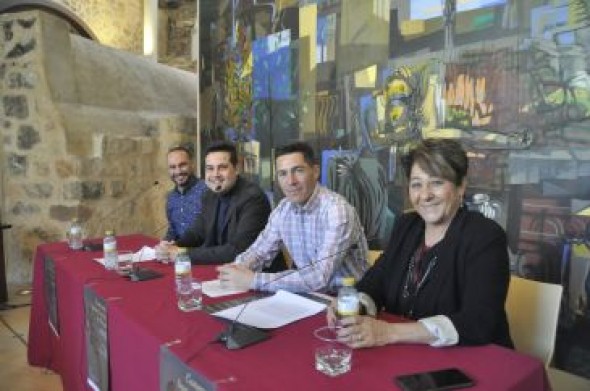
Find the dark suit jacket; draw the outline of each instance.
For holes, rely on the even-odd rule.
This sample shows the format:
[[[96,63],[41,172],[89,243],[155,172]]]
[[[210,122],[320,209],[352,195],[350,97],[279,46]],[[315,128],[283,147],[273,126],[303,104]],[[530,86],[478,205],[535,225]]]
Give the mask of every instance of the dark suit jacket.
[[[208,189],[202,196],[202,212],[197,218],[194,223],[177,242],[178,247],[188,247],[188,252],[193,264],[218,264],[232,262],[238,254],[244,251],[252,244],[266,224],[271,210],[269,202],[266,196],[259,186],[239,176],[230,193],[231,198],[226,217],[227,242],[221,245],[217,245],[216,234],[217,236],[216,218],[219,196]]]
[[[437,256],[437,262],[415,299],[413,318],[417,319],[437,315],[445,315],[451,320],[459,335],[459,345],[474,345],[492,343],[512,347],[505,310],[505,302],[509,281],[509,261],[507,251],[507,242],[505,232],[498,224],[478,213],[461,208],[451,223],[443,240],[430,250],[429,256]],[[413,254],[424,239],[424,221],[417,213],[413,212],[404,215],[396,222],[389,245],[383,256],[365,275],[357,285],[358,290],[365,292],[373,298],[378,309],[383,308],[389,313],[400,314],[402,293],[409,261]]]

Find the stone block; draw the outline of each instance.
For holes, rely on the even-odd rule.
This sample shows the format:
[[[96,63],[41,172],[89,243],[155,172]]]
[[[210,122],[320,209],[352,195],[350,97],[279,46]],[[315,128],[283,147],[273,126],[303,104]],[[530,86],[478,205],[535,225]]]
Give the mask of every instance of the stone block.
[[[102,197],[104,193],[104,184],[99,181],[85,181],[81,183],[82,187],[82,199],[98,199]]]
[[[23,187],[26,193],[30,198],[41,199],[45,199],[51,197],[53,193],[53,185],[50,183],[38,183],[36,184],[25,184]]]
[[[10,174],[15,176],[26,175],[28,166],[27,157],[22,155],[12,153],[7,156],[7,167]]]
[[[82,159],[80,162],[80,171],[79,175],[83,177],[102,177],[106,171],[105,170],[105,164],[108,164],[103,159],[99,158],[90,158],[88,159]],[[109,172],[109,174],[113,174]]]
[[[135,139],[129,138],[123,138],[105,137],[104,152],[104,156],[120,155],[131,154],[136,154],[138,149],[137,142]]]
[[[19,72],[11,72],[7,78],[7,82],[8,88],[13,89],[31,89],[35,87],[37,79],[37,75],[32,71],[26,70]]]
[[[39,133],[35,128],[29,125],[21,125],[19,128],[17,138],[17,145],[19,149],[28,150],[32,149],[34,145],[40,142],[40,138]]]
[[[24,95],[10,96],[7,95],[3,97],[3,104],[4,112],[7,117],[12,117],[21,119],[25,119],[29,117],[29,110],[27,98]]]
[[[37,161],[33,163],[33,165],[35,174],[42,177],[46,177],[50,175],[50,166],[48,162],[44,161]]]
[[[34,50],[37,46],[37,42],[35,38],[31,38],[31,39],[27,41],[22,43],[18,43],[10,50],[9,50],[5,57],[9,59],[14,59],[25,56],[28,53]]]
[[[67,200],[81,200],[82,198],[82,186],[80,182],[74,182],[72,183],[68,183],[64,184],[63,189],[63,197]]]
[[[125,182],[120,180],[115,180],[111,182],[110,193],[110,195],[115,198],[121,197],[125,192],[126,188]]]
[[[98,199],[102,197],[104,193],[104,184],[99,181],[85,181],[81,182],[77,182],[69,183],[64,185],[64,198],[68,200],[83,200]]]
[[[64,160],[56,160],[55,163],[55,168],[57,175],[61,178],[66,178],[71,177],[74,173],[74,168],[72,163],[68,161]]]
[[[137,151],[141,154],[151,154],[155,152],[156,148],[156,140],[153,138],[142,138],[138,140],[139,147],[139,151]]]
[[[91,208],[84,206],[80,205],[76,206],[52,205],[49,209],[49,213],[51,218],[58,221],[64,222],[68,222],[77,217],[79,221],[83,223],[87,221],[92,217],[93,213]]]
[[[34,253],[38,245],[45,243],[55,242],[63,239],[66,234],[61,232],[55,227],[50,227],[44,226],[43,228],[37,227],[30,229],[26,229],[21,231],[20,243],[22,244],[23,258],[28,259],[33,259]]]
[[[30,203],[26,203],[21,201],[17,201],[14,205],[11,210],[12,214],[16,216],[26,216],[40,213],[41,209],[38,205]]]
[[[14,38],[14,34],[13,29],[14,22],[13,20],[9,20],[2,23],[2,28],[5,42],[10,42]]]

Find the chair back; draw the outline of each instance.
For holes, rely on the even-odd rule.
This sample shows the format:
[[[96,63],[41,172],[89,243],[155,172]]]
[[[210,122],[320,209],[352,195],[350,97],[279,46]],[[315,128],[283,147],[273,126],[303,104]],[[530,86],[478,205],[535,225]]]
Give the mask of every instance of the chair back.
[[[383,251],[379,250],[370,250],[368,251],[367,260],[370,266],[372,266],[379,258],[382,255]]]
[[[553,355],[563,286],[560,285],[540,282],[513,276],[511,277],[506,303],[506,309],[511,335],[517,351],[531,355],[541,360],[548,367]]]

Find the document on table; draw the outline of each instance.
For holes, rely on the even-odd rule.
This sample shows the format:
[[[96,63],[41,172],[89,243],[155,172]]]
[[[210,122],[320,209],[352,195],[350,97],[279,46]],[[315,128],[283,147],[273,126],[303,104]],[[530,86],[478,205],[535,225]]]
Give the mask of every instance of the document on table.
[[[124,251],[119,253],[118,256],[119,260],[123,261],[126,260],[132,260],[132,262],[141,262],[155,260],[156,258],[155,253],[155,249],[151,247],[147,246],[143,246],[141,249],[134,253],[130,252],[126,252]],[[104,258],[94,258],[94,260],[104,266]]]
[[[246,292],[248,290],[241,290],[224,287],[219,279],[214,280],[206,281],[202,282],[202,290],[204,294],[210,297],[219,297]]]
[[[261,299],[213,313],[213,315],[228,319],[234,321],[239,314],[238,322],[255,327],[266,329],[277,328],[307,317],[313,316],[325,309],[326,305],[317,302],[286,291],[280,290],[272,296]],[[246,309],[240,314],[245,305]]]

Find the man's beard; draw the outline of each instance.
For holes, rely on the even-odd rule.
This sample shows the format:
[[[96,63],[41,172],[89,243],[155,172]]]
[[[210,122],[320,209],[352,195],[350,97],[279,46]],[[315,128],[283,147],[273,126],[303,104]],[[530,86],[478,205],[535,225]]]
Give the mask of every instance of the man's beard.
[[[177,186],[182,187],[186,185],[188,181],[189,175],[187,174],[180,174],[182,175],[177,175],[173,177],[173,181]],[[180,178],[180,182],[179,180]]]

